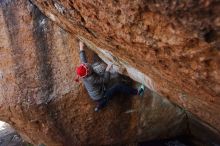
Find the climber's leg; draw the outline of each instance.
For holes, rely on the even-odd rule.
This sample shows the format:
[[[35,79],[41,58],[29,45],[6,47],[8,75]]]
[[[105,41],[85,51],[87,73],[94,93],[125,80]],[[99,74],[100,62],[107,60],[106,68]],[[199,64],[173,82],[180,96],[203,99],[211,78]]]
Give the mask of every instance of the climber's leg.
[[[100,110],[100,109],[105,107],[105,105],[106,107],[109,101],[110,100],[116,95],[120,93],[127,95],[127,96],[132,95],[136,95],[138,94],[138,90],[127,85],[120,83],[121,84],[116,84],[114,85],[106,91],[103,98],[96,102],[98,102],[96,109],[95,107],[95,110],[96,112]]]
[[[99,111],[100,109],[105,107],[106,105],[107,107],[108,102],[116,95],[121,93],[122,94],[127,96],[134,95],[140,95],[142,96],[144,92],[144,85],[142,85],[137,89],[136,89],[132,87],[122,83],[118,83],[118,84],[113,85],[111,88],[107,89],[104,95],[103,99],[99,100],[98,103],[97,108],[96,106],[95,111]]]
[[[138,90],[132,87],[122,83],[118,83],[120,84],[116,84],[111,87],[112,88],[107,89],[106,94],[105,92],[105,97],[109,99],[110,99],[117,94],[121,93],[122,94],[129,96],[130,95],[137,95],[138,91]]]

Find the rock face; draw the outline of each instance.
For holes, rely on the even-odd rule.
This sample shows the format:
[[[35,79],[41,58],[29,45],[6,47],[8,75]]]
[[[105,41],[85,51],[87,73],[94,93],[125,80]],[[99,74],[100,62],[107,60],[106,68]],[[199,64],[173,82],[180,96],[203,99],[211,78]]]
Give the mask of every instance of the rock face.
[[[53,25],[34,7],[26,2],[18,1],[10,2],[5,2],[1,2],[0,16],[1,34],[0,38],[1,42],[0,52],[1,56],[1,62],[0,66],[1,78],[0,84],[1,88],[0,109],[0,114],[1,120],[5,121],[10,124],[28,141],[35,143],[49,143],[52,145],[60,145],[62,138],[58,135],[60,135],[56,128],[54,128],[53,121],[46,106],[49,100],[53,95],[53,90],[52,67],[49,53],[52,43],[52,39],[49,37],[56,36],[49,33],[53,32]],[[46,27],[47,25],[51,25],[51,27]]]
[[[43,143],[49,146],[64,145],[98,145],[122,143],[171,137],[191,131],[197,133],[200,128],[195,128],[194,121],[199,121],[202,127],[206,127],[219,138],[220,122],[219,108],[220,104],[219,96],[220,92],[219,67],[219,2],[211,1],[195,1],[170,3],[139,0],[131,1],[105,1],[91,0],[83,1],[77,0],[62,1],[54,0],[42,1],[38,0],[26,1],[20,0],[14,1],[2,0],[0,4],[0,61],[0,119],[9,123],[28,141],[37,144]],[[91,50],[87,50],[87,54],[91,57],[93,49],[105,62],[113,61],[115,69],[137,81],[144,83],[149,89],[143,98],[116,97],[105,110],[99,113],[93,113],[95,104],[91,101],[82,84],[73,82],[75,66],[79,64],[78,46],[76,38],[84,41]],[[38,8],[53,21],[64,29],[62,29],[53,23],[38,10]]]
[[[141,78],[131,76],[132,78],[144,82],[146,86],[166,97],[170,100],[184,108],[188,111],[213,127],[219,132],[220,128],[220,121],[219,108],[220,102],[219,98],[220,92],[220,60],[219,45],[220,27],[219,23],[220,15],[220,2],[215,0],[185,1],[181,2],[177,1],[167,2],[169,1],[147,1],[143,0],[127,1],[110,0],[108,1],[92,0],[84,1],[79,0],[59,1],[48,1],[32,0],[49,18],[91,46],[94,46],[94,51],[99,52],[104,52],[106,58],[110,56],[110,59],[120,66],[126,68],[128,73],[134,74],[138,71],[145,77]],[[129,70],[127,66],[134,67],[136,71]]]
[[[39,144],[43,143],[49,146],[62,145],[84,145],[93,144],[95,145],[121,143],[127,143],[141,140],[170,137],[185,133],[187,126],[185,121],[186,117],[185,112],[165,99],[154,93],[149,90],[143,98],[134,97],[134,98],[123,97],[117,98],[104,110],[100,113],[94,113],[93,109],[95,105],[89,98],[86,91],[81,83],[74,82],[75,72],[75,67],[79,64],[78,45],[75,37],[54,24],[46,17],[34,6],[29,1],[2,1],[1,6],[0,25],[2,29],[0,33],[1,47],[1,65],[0,63],[1,78],[0,82],[1,88],[0,115],[0,119],[12,125],[21,135],[26,140],[35,144]],[[92,52],[88,50],[87,53],[91,57]]]

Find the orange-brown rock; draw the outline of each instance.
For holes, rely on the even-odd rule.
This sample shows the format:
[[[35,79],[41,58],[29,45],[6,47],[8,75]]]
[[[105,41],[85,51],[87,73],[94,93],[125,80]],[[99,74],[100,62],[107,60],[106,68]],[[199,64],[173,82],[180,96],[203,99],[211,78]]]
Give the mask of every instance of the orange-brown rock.
[[[219,132],[220,128],[220,121],[219,108],[220,102],[219,98],[220,92],[220,70],[219,35],[220,2],[216,0],[182,1],[147,1],[143,0],[127,1],[110,0],[106,1],[96,0],[89,0],[85,1],[77,0],[44,1],[36,0],[32,0],[49,18],[82,40],[89,45],[94,47],[94,51],[98,52],[104,52],[106,56],[114,56],[110,59],[118,59],[113,61],[117,62],[129,72],[129,67],[133,67],[142,73],[145,78],[145,85],[171,100],[199,118],[204,122],[213,127]],[[138,79],[131,75],[132,78],[141,81],[141,79]]]
[[[149,90],[143,98],[135,97],[134,98],[122,97],[115,98],[108,107],[99,113],[94,112],[95,103],[90,100],[88,95],[82,84],[74,82],[75,71],[75,66],[79,63],[78,46],[75,36],[65,31],[53,23],[46,17],[33,5],[28,1],[17,0],[19,1],[5,1],[1,2],[0,17],[0,24],[1,28],[0,35],[0,57],[1,61],[0,66],[0,84],[1,88],[0,93],[0,119],[12,125],[21,135],[26,140],[35,144],[45,143],[47,146],[66,145],[86,145],[90,144],[97,145],[123,143],[135,142],[136,141],[171,137],[185,133],[187,128],[186,121],[186,115],[184,111],[167,100],[154,93]],[[87,50],[88,55],[93,53]]]
[[[208,0],[166,3],[168,1],[146,1],[142,0],[126,1],[113,0],[109,1],[89,0],[85,1],[75,0],[49,0],[45,1],[37,0],[31,0],[39,9],[60,27],[56,26],[33,5],[29,1],[19,0],[15,1],[3,0],[0,4],[0,86],[0,119],[9,123],[26,139],[31,142],[37,144],[43,143],[49,146],[62,145],[98,145],[122,143],[171,137],[189,132],[202,135],[211,133],[215,135],[209,139],[219,139],[220,123],[219,109],[220,105],[219,95],[220,91],[219,68],[219,2]],[[116,97],[105,110],[99,113],[93,113],[95,104],[90,100],[82,84],[78,84],[73,81],[75,75],[74,71],[75,67],[79,62],[78,57],[78,47],[76,38],[83,40],[89,48],[97,53],[106,62],[112,61],[119,72],[129,75],[132,79],[143,83],[153,91],[148,90],[143,98]],[[199,132],[200,128],[208,127],[206,133]],[[88,50],[88,55],[93,54]]]

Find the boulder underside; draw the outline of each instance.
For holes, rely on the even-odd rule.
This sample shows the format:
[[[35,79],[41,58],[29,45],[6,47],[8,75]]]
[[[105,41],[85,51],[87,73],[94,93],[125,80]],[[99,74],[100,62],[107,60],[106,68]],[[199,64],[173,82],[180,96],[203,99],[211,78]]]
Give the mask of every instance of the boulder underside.
[[[35,144],[44,144],[48,146],[75,145],[104,145],[122,143],[128,143],[147,140],[168,138],[189,133],[196,137],[200,137],[209,144],[218,143],[220,139],[220,117],[219,113],[220,105],[220,68],[220,55],[219,51],[220,43],[220,2],[215,0],[197,1],[173,1],[169,3],[165,1],[146,1],[142,0],[124,1],[111,0],[106,1],[92,0],[83,1],[79,0],[49,0],[45,1],[35,0],[28,1],[22,0],[13,1],[3,0],[0,4],[0,99],[0,119],[12,125],[24,139]],[[78,40],[83,41],[87,46],[86,53],[91,61],[93,52],[97,53],[106,63],[114,62],[114,69],[138,82],[145,84],[147,88],[144,97],[129,97],[119,96],[113,99],[108,106],[99,113],[94,112],[95,103],[89,97],[82,83],[74,83],[75,69],[79,62]]]

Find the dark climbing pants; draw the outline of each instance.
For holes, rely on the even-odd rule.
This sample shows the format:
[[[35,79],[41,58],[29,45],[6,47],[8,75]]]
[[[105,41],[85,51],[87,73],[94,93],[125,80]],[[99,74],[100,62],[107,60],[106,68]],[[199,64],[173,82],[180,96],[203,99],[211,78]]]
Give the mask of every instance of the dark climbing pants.
[[[138,90],[132,87],[122,83],[120,83],[113,85],[113,86],[106,90],[106,91],[103,98],[99,100],[98,101],[98,108],[100,109],[106,106],[110,99],[111,100],[115,95],[122,94],[128,96],[133,95],[137,95],[138,91]]]

